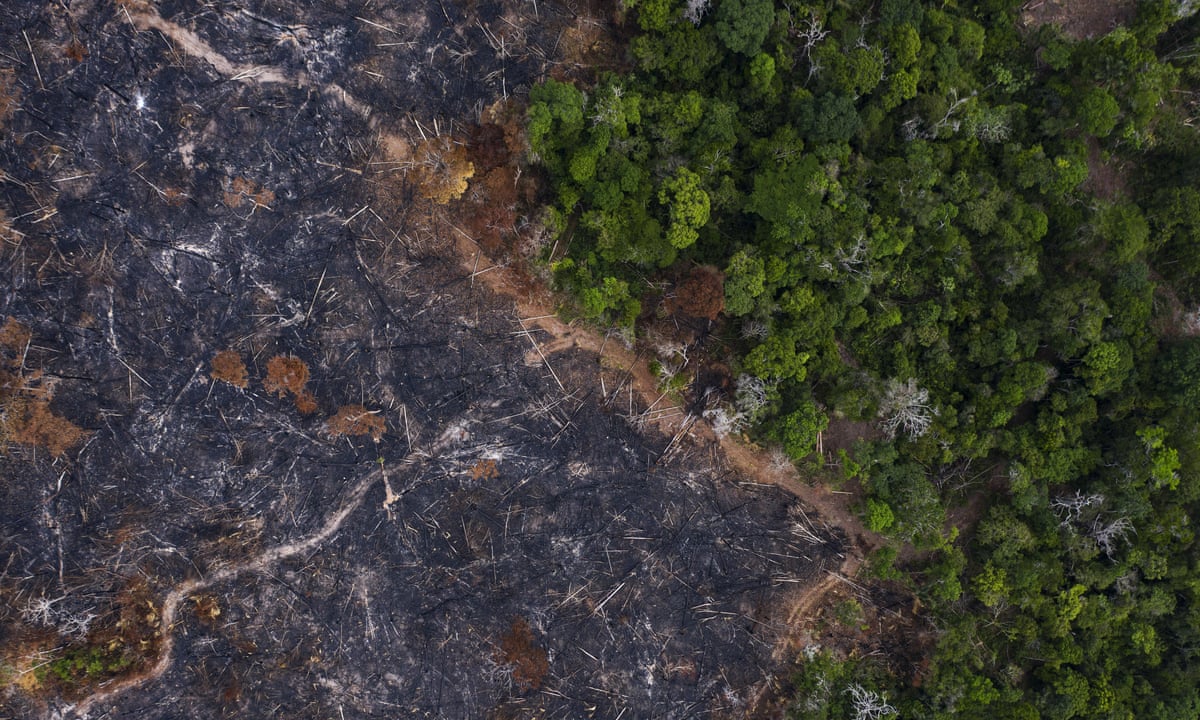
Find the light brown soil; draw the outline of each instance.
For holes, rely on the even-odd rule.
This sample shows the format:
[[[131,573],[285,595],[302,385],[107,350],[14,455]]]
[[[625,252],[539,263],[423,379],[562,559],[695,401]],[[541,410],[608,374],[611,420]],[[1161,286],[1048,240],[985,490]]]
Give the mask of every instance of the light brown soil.
[[[573,348],[598,353],[600,360],[592,389],[607,397],[617,409],[625,408],[624,393],[632,393],[640,405],[654,410],[645,414],[647,425],[674,439],[672,445],[719,447],[719,463],[725,463],[744,481],[779,487],[799,499],[819,524],[842,531],[848,540],[844,559],[836,574],[830,572],[817,583],[790,592],[777,610],[778,623],[787,629],[776,639],[776,658],[794,657],[807,641],[810,622],[837,600],[832,591],[844,585],[846,580],[855,576],[870,551],[882,545],[882,537],[867,530],[850,506],[854,496],[806,482],[792,465],[779,463],[767,451],[743,443],[731,437],[718,438],[706,421],[692,415],[659,390],[658,380],[649,369],[647,356],[588,327],[562,321],[555,313],[557,303],[552,293],[514,269],[488,258],[477,243],[464,233],[455,232],[455,251],[463,268],[473,279],[510,301],[520,329],[527,330],[531,348],[525,359],[528,364],[543,364],[561,386],[565,380],[554,370],[555,354]]]
[[[1132,0],[1031,0],[1021,8],[1020,23],[1025,28],[1034,28],[1049,24],[1059,27],[1066,36],[1073,39],[1083,39],[1100,37],[1131,20],[1136,10],[1136,2]]]
[[[1089,172],[1088,177],[1084,184],[1084,188],[1099,198],[1108,201],[1113,201],[1127,196],[1127,179],[1124,166],[1115,158],[1104,158],[1098,141],[1094,138],[1088,138],[1088,145],[1089,152],[1087,161]]]

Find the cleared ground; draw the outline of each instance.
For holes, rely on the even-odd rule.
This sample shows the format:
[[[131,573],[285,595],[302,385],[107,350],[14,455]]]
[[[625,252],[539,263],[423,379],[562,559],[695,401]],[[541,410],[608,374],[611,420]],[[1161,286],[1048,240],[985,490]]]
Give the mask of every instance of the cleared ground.
[[[0,206],[9,218],[1,259],[0,317],[28,330],[28,342],[8,355],[9,395],[50,414],[22,416],[19,438],[63,438],[62,454],[10,438],[0,462],[0,640],[4,658],[0,717],[212,718],[225,717],[705,717],[749,714],[787,664],[772,651],[785,633],[782,600],[843,565],[844,541],[782,491],[718,470],[707,448],[667,436],[638,434],[641,400],[595,386],[597,356],[581,350],[542,357],[527,319],[463,268],[444,225],[430,221],[430,199],[467,174],[455,142],[482,110],[546,73],[566,28],[581,27],[570,10],[545,3],[264,3],[218,6],[15,2],[0,19],[0,64],[12,70],[17,110],[0,135]],[[68,444],[63,421],[87,433]]]

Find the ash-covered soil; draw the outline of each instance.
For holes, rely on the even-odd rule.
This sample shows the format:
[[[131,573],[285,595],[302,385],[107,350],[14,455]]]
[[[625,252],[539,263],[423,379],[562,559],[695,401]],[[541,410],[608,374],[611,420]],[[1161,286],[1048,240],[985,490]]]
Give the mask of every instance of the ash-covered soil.
[[[25,348],[8,347],[4,372],[57,416],[88,434],[58,457],[10,432],[0,462],[0,707],[2,718],[736,717],[751,714],[782,668],[772,658],[783,594],[809,585],[838,563],[842,540],[815,528],[784,493],[721,473],[706,450],[639,433],[591,387],[598,359],[580,352],[530,361],[531,342],[508,300],[492,295],[463,269],[388,145],[426,133],[457,133],[485,107],[546,74],[575,13],[547,2],[84,2],[10,2],[0,18],[0,62],[15,109],[0,128],[1,317],[30,330]],[[298,357],[310,376],[267,377],[276,357]],[[246,365],[245,387],[229,369],[213,371],[222,350]]]

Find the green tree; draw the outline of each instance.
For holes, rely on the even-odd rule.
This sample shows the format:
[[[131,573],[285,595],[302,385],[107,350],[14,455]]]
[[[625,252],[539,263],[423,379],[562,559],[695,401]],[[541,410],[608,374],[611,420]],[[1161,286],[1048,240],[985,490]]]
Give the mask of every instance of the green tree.
[[[769,379],[802,381],[807,373],[806,364],[811,354],[798,349],[798,334],[794,329],[776,330],[746,355],[744,363],[747,370],[758,378]]]
[[[563,169],[562,150],[572,148],[577,145],[584,127],[584,95],[573,85],[556,81],[551,79],[531,89],[527,131],[530,147],[540,161],[544,163],[555,173],[561,173]]]
[[[1079,374],[1087,382],[1089,390],[1093,395],[1101,395],[1121,388],[1133,368],[1133,356],[1129,345],[1123,341],[1105,341],[1093,345],[1083,359]]]
[[[755,300],[764,293],[766,276],[763,260],[750,250],[740,250],[732,256],[725,270],[725,278],[724,288],[726,313],[735,317],[749,314],[755,307]]]
[[[1131,203],[1121,203],[1107,207],[1101,212],[1098,221],[1097,233],[1107,244],[1113,263],[1117,265],[1126,265],[1143,252],[1150,235],[1150,228],[1139,207]]]
[[[684,249],[693,244],[699,235],[697,231],[708,222],[710,211],[710,199],[701,186],[701,180],[699,176],[686,168],[680,168],[675,175],[664,182],[658,196],[659,202],[669,208],[670,222],[667,231],[667,240],[675,249]]]
[[[1100,87],[1090,87],[1080,99],[1076,114],[1080,125],[1085,132],[1100,138],[1104,138],[1111,134],[1117,123],[1120,115],[1120,106],[1110,92]]]
[[[874,498],[868,498],[866,504],[866,515],[865,519],[868,529],[874,532],[885,532],[895,524],[895,517],[892,508],[886,503]]]
[[[972,581],[971,586],[973,591],[980,602],[989,607],[994,607],[1007,598],[1009,591],[1007,584],[1007,572],[1002,568],[998,568],[989,561]]]
[[[780,443],[789,457],[795,461],[801,460],[812,454],[816,447],[818,435],[828,426],[828,418],[810,401],[800,402],[799,407],[771,423],[769,433],[771,437]]]
[[[731,51],[747,56],[753,56],[759,53],[772,25],[775,15],[774,3],[770,0],[721,0],[716,13],[715,29],[718,37]]]

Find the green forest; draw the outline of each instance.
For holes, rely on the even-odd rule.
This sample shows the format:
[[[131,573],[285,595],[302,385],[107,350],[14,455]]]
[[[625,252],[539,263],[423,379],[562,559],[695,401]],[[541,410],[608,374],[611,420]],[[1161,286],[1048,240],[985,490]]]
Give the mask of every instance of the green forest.
[[[1145,0],[1103,34],[1074,39],[1054,26],[1021,22],[1021,0],[784,2],[772,0],[623,0],[629,69],[586,85],[547,79],[529,92],[529,151],[550,188],[545,220],[559,239],[547,260],[556,282],[574,296],[580,314],[599,323],[635,328],[649,294],[671,277],[701,316],[713,317],[736,382],[718,411],[722,422],[811,466],[819,434],[833,417],[872,423],[879,435],[843,457],[842,471],[864,489],[863,521],[891,543],[873,556],[868,573],[909,587],[937,632],[928,665],[917,672],[878,658],[835,658],[823,652],[801,658],[789,711],[794,718],[1178,719],[1200,717],[1200,547],[1191,519],[1200,515],[1200,12],[1176,0]],[[979,503],[970,523],[948,524],[946,513],[971,501]]]

